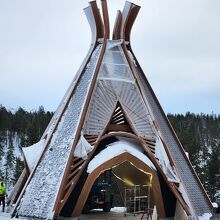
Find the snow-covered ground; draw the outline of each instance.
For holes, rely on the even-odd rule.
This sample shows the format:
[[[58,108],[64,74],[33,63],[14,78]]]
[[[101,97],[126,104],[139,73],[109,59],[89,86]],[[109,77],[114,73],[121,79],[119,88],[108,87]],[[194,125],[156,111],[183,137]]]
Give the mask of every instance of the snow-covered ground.
[[[22,218],[13,218],[11,219],[10,215],[9,213],[5,213],[1,212],[1,208],[0,210],[0,220],[26,220],[28,219]],[[122,214],[124,213],[125,209],[124,207],[116,207],[114,208],[111,209],[112,216],[111,214],[110,219],[112,219],[111,217],[118,213],[118,214]],[[207,213],[205,214],[204,215],[199,217],[199,220],[209,220],[211,216],[211,214]],[[95,217],[93,212],[93,215],[89,216],[89,215],[87,216],[89,220],[90,218],[93,219]],[[122,215],[122,218],[120,219],[124,219],[125,217]],[[130,218],[128,218],[126,219],[130,220]],[[93,210],[94,212],[97,210]],[[98,216],[100,217],[100,213]],[[106,218],[106,220],[108,219],[110,218]],[[137,218],[133,218],[131,219],[135,219]],[[102,215],[101,215],[102,217],[104,216]],[[100,219],[99,217],[98,219]]]
[[[0,219],[3,220],[9,220],[10,219],[10,215],[7,213],[0,213]]]
[[[1,207],[0,210],[0,220],[26,220],[28,219],[22,218],[13,218],[11,219],[10,215],[9,213],[5,213],[5,211],[3,214]],[[115,207],[111,209],[111,213],[114,214],[119,213],[123,214],[125,210],[125,208],[123,207]],[[98,210],[93,210],[94,212],[97,211],[102,211],[100,210],[96,209]],[[74,220],[74,218],[72,219]],[[93,216],[94,218],[94,215]]]
[[[19,218],[13,218],[11,219],[10,214],[8,213],[4,213],[6,212],[2,213],[4,212],[0,212],[0,220],[10,220],[14,219],[12,220],[26,220],[22,218],[23,219]]]
[[[210,213],[204,213],[203,216],[199,216],[199,220],[209,220],[212,216],[212,214]]]

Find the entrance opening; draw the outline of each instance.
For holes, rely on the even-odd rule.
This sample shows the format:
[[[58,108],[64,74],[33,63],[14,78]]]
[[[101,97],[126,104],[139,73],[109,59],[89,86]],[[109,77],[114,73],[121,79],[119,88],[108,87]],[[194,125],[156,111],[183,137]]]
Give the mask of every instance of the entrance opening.
[[[94,183],[92,187],[87,200],[84,206],[82,213],[85,214],[86,214],[92,210],[97,210],[97,209],[101,210],[105,212],[110,212],[111,208],[113,208],[115,204],[113,204],[115,195],[114,189],[115,189],[112,178],[112,174],[111,170],[107,170],[98,177]]]
[[[81,212],[88,213],[98,212],[106,215],[110,210],[110,215],[115,211],[115,207],[121,207],[118,211],[123,214],[135,214],[144,212],[151,213],[153,207],[160,218],[170,217],[174,217],[176,199],[169,187],[153,163],[149,158],[143,147],[139,141],[135,139],[134,135],[128,134],[127,137],[111,134],[109,136],[102,140],[98,146],[76,185],[75,190],[71,193],[60,214],[62,216],[71,216],[78,217],[83,213]],[[172,201],[172,207],[170,207],[170,201]]]
[[[83,214],[98,212],[113,212],[117,211],[124,215],[130,214],[134,214],[143,213],[150,210],[153,210],[154,205],[154,201],[152,189],[152,174],[144,171],[136,167],[135,165],[128,161],[124,161],[118,165],[112,167],[112,168],[105,171],[96,179],[91,189],[88,197],[83,209]]]

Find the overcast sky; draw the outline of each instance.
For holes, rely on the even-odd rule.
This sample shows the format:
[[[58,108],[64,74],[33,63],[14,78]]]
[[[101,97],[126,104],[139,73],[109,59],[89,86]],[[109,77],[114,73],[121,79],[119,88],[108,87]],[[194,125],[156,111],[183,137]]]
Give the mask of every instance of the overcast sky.
[[[136,0],[132,2],[140,5],[141,9],[132,31],[132,47],[160,102],[166,113],[184,113],[188,111],[196,113],[220,113],[220,0]],[[28,110],[35,110],[42,104],[46,110],[55,111],[58,105],[84,58],[89,48],[91,38],[90,29],[83,11],[88,5],[88,0],[0,0],[0,103],[8,108],[16,108],[20,106]],[[108,0],[112,28],[115,18],[117,9],[123,9],[124,0]]]

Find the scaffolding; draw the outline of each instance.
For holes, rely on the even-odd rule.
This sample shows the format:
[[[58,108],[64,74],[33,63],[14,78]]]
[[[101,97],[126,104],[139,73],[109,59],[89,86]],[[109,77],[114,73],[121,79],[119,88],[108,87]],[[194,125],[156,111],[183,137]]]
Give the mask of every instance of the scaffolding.
[[[146,212],[146,210],[150,209],[150,185],[135,185],[133,186],[125,187],[125,201],[124,199],[125,205],[125,216],[128,214],[134,214],[142,213]]]

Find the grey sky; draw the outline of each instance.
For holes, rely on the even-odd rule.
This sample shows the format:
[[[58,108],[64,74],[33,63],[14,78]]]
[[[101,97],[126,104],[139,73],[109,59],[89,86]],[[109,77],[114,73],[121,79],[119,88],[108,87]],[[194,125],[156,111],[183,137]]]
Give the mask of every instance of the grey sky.
[[[134,2],[142,7],[132,31],[132,47],[160,102],[166,113],[183,113],[189,111],[197,113],[220,113],[220,31],[219,25],[220,21],[220,0],[135,0]],[[28,110],[36,110],[40,104],[47,110],[55,111],[73,77],[77,71],[89,48],[91,39],[89,27],[83,9],[88,6],[87,0],[10,0],[0,0],[0,103],[7,107],[16,108],[20,105]],[[108,0],[111,21],[113,25],[117,9],[123,9],[124,0]]]

